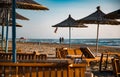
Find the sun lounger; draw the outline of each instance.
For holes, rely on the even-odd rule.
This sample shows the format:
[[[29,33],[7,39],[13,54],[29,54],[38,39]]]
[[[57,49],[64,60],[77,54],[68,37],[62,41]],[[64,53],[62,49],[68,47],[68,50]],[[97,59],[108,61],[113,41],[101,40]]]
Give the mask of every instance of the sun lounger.
[[[95,56],[91,50],[87,47],[80,47],[80,49],[82,53],[81,59],[85,59],[87,62],[89,67],[90,62],[93,61],[97,61],[101,58],[99,57],[95,57]]]
[[[86,59],[87,58],[95,58],[95,56],[91,50],[87,47],[80,47],[81,52],[82,52]]]

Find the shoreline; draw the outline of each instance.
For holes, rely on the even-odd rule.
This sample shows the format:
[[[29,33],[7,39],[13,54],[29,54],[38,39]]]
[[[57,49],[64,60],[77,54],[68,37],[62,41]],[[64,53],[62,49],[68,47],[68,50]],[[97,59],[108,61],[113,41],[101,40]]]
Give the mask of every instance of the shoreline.
[[[21,49],[22,52],[31,52],[36,51],[41,53],[50,54],[55,54],[56,48],[61,48],[62,47],[69,48],[69,44],[65,44],[53,43],[45,43],[47,42],[43,43],[35,43],[29,42],[31,43],[27,42],[22,43],[24,42],[16,42],[16,47],[17,49]],[[100,46],[98,47],[98,51],[99,53],[106,52],[115,52],[120,53],[120,48],[115,47],[111,46]],[[92,45],[78,44],[71,44],[71,48],[79,48],[83,46],[89,47],[92,52],[96,52],[96,46]],[[12,43],[10,41],[9,43],[9,47],[12,47]]]
[[[105,46],[108,47],[119,48],[120,48],[120,46]]]

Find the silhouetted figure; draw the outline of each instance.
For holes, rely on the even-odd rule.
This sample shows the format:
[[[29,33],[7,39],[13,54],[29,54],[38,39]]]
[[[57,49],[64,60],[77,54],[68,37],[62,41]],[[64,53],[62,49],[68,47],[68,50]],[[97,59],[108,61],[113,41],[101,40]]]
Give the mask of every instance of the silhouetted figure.
[[[64,38],[62,36],[61,41],[63,44],[64,42]]]
[[[62,40],[61,36],[59,39],[59,43],[61,44]]]

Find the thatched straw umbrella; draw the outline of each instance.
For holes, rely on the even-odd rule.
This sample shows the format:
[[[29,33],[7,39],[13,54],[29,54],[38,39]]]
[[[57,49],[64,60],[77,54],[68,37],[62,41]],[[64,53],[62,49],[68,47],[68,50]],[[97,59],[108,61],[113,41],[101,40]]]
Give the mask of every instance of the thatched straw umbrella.
[[[5,44],[6,47],[5,49],[7,53],[8,51],[8,29],[9,31],[8,26],[11,25],[12,21],[10,21],[10,23],[6,23],[9,22],[10,17],[11,18],[12,18],[12,14],[11,13],[12,13],[11,9],[10,8],[10,13],[9,13],[8,14],[10,14],[10,15],[11,16],[7,15],[7,9],[8,10],[7,8],[0,8],[0,18],[2,22],[1,21],[2,29],[2,39],[1,46],[3,50],[4,46],[3,48],[4,44],[3,45],[4,32],[4,24],[6,27],[6,46]],[[18,13],[16,13],[16,18],[22,20],[29,20],[29,19],[23,16]],[[20,26],[17,24],[16,24],[16,25]],[[8,19],[8,20],[7,21],[7,19]]]
[[[75,19],[72,18],[70,14],[69,17],[63,21],[51,27],[57,27],[55,28],[62,27],[69,27],[69,47],[71,47],[71,27],[80,28],[84,28],[88,27],[82,24],[78,24]]]
[[[26,9],[35,10],[47,10],[49,9],[45,7],[32,0],[9,0],[11,1],[4,0],[0,0],[0,3],[1,7],[5,7],[9,9],[9,7],[12,8],[12,25],[13,23],[12,30],[12,48],[13,58],[13,62],[16,62],[16,26],[15,28],[16,20],[16,15],[15,14],[16,8]]]
[[[120,9],[117,10],[112,12],[111,12],[104,16],[107,18],[112,19],[120,19]]]
[[[17,23],[16,22],[16,27],[22,27],[22,25],[21,25]],[[9,21],[9,26],[12,27],[12,20]],[[1,21],[0,23],[1,27],[3,23]],[[6,22],[5,22],[5,24],[8,24]],[[8,25],[6,25],[4,25],[6,26]]]
[[[120,23],[120,22],[113,20],[105,18],[105,15],[107,15],[100,10],[100,6],[98,6],[97,9],[97,11],[79,20],[77,20],[78,23],[91,24],[97,24],[97,32],[96,45],[96,51],[98,54],[98,41],[99,39],[98,40],[99,32],[99,24],[103,24],[114,25],[119,25]]]
[[[16,8],[23,9],[29,9],[32,10],[30,9],[35,10],[48,10],[48,8],[32,0],[16,0]],[[12,7],[12,0],[0,0],[0,8],[4,8],[2,7],[7,8]]]

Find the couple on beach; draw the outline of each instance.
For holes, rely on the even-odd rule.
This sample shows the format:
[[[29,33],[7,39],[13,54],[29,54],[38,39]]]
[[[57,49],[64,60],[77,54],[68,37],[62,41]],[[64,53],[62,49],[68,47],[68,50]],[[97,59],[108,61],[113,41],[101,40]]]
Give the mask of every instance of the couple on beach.
[[[63,43],[64,43],[64,39],[65,38],[61,37],[59,39],[60,44]]]

